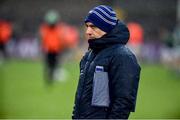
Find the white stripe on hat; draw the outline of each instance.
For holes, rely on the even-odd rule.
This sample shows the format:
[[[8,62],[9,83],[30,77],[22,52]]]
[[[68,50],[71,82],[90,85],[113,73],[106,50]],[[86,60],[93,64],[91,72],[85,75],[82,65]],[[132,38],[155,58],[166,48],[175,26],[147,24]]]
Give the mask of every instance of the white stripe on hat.
[[[101,5],[100,6],[104,8],[108,11],[113,14],[116,14],[114,11],[110,10],[107,6]]]
[[[106,13],[107,12],[102,9],[97,7],[96,9],[100,10],[103,14],[105,14],[108,18],[113,20],[117,20],[117,18],[109,15],[110,14]],[[114,13],[114,15],[115,15],[115,14]]]
[[[104,21],[109,24],[113,25],[117,25],[116,24],[115,22],[112,22],[108,20],[101,15],[97,12],[95,11],[91,11],[91,13],[93,13],[97,15],[99,17]]]

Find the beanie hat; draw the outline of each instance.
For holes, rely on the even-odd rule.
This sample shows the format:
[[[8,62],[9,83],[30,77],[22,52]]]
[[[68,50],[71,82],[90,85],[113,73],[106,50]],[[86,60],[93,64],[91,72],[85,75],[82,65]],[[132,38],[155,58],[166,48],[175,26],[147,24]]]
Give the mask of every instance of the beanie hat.
[[[118,20],[117,19],[116,14],[111,7],[103,5],[101,5],[96,7],[95,7],[91,10],[89,12],[85,19],[85,23],[90,22],[92,23],[97,27],[103,31],[107,32],[107,33],[111,31],[116,25]]]

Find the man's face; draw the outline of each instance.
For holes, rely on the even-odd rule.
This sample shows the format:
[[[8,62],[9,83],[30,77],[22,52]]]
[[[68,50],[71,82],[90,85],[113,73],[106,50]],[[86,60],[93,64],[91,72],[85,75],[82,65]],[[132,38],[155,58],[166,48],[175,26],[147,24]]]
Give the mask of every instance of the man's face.
[[[87,22],[86,25],[86,35],[88,40],[91,39],[101,38],[102,36],[106,34],[107,33],[103,31],[90,22]]]

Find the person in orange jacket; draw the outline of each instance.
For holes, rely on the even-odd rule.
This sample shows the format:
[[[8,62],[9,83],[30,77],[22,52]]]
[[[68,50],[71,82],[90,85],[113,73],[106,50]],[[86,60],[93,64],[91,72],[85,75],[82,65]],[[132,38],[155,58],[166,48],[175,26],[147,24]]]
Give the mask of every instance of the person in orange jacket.
[[[144,30],[142,26],[138,23],[134,22],[129,22],[127,25],[130,32],[130,36],[129,40],[128,45],[133,52],[134,52],[139,59],[141,58],[141,53],[142,55],[141,51],[144,39]]]
[[[2,54],[3,58],[7,58],[6,46],[9,40],[11,39],[12,35],[12,26],[10,22],[4,19],[0,19],[0,53]]]
[[[63,30],[63,23],[60,23],[59,20],[59,16],[57,12],[55,11],[49,11],[45,16],[44,21],[40,26],[40,33],[42,48],[42,50],[45,56],[45,76],[47,77],[47,81],[48,83],[52,83],[53,79],[55,79],[55,73],[56,69],[59,64],[60,57],[62,54],[64,49]]]

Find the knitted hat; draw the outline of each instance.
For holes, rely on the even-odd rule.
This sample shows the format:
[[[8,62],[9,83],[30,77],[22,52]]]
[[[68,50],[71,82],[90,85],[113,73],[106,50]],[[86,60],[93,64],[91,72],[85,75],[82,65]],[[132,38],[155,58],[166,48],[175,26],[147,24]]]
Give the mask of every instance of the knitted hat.
[[[85,19],[85,23],[88,22],[90,22],[94,24],[95,26],[108,33],[109,32],[116,26],[118,19],[117,21],[116,14],[111,7],[103,5],[101,5],[96,7],[95,7],[91,10],[89,12],[86,18]]]

